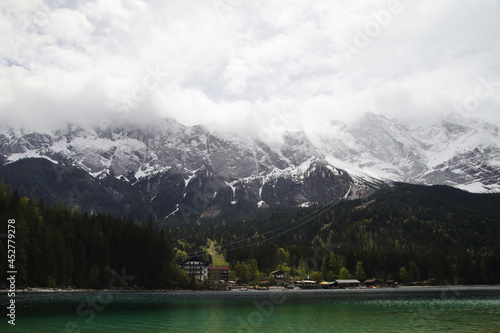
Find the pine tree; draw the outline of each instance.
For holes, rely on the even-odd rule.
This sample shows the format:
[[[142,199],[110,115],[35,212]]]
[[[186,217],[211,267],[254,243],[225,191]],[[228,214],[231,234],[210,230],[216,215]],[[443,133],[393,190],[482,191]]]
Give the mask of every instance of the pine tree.
[[[408,276],[409,281],[417,281],[420,279],[420,275],[418,266],[416,265],[415,261],[412,261],[409,263]]]
[[[356,271],[355,276],[356,274],[356,279],[357,279],[362,282],[366,279],[366,276],[363,267],[363,262],[361,261],[357,261],[356,267]]]
[[[406,269],[405,266],[402,266],[399,271],[399,277],[402,283],[403,282],[407,282],[408,280],[408,274]]]
[[[349,271],[346,269],[348,268],[342,267],[339,272],[339,279],[348,279],[349,277]]]

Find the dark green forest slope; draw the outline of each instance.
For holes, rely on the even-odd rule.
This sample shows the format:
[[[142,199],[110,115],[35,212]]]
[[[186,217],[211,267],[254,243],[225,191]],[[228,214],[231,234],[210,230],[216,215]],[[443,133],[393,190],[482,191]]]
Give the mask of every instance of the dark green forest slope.
[[[349,277],[362,278],[397,279],[401,282],[426,281],[433,283],[500,284],[500,194],[473,194],[442,186],[429,187],[401,184],[375,191],[368,206],[362,206],[356,201],[344,201],[332,206],[290,209],[246,209],[245,217],[227,214],[202,218],[195,222],[182,221],[157,223],[151,219],[138,223],[131,219],[117,218],[109,214],[94,214],[67,208],[61,204],[50,206],[39,201],[26,198],[0,184],[0,259],[0,279],[4,281],[8,263],[6,237],[8,219],[16,219],[16,263],[18,287],[65,286],[103,288],[119,274],[125,273],[133,278],[128,285],[152,288],[188,287],[190,280],[178,267],[184,258],[195,255],[210,259],[205,250],[209,239],[217,244],[217,249],[230,264],[232,277],[244,283],[266,279],[271,271],[281,269],[289,276],[301,278],[311,277],[328,280]]]
[[[474,194],[444,186],[422,186],[401,184],[378,190],[372,198],[373,202],[366,207],[359,207],[359,202],[344,201],[330,208],[312,208],[290,211],[268,212],[267,216],[259,216],[250,220],[217,221],[213,220],[202,221],[201,226],[196,224],[174,226],[169,228],[169,232],[177,241],[177,249],[189,254],[197,251],[205,239],[209,238],[221,244],[234,244],[218,248],[235,267],[238,262],[250,263],[255,258],[262,273],[279,268],[293,275],[305,277],[314,271],[319,271],[324,279],[329,280],[340,277],[340,269],[345,268],[352,277],[376,277],[382,279],[398,279],[404,281],[430,280],[436,283],[500,283],[500,194]],[[357,270],[364,274],[356,274]]]
[[[68,209],[61,204],[49,208],[42,203],[19,196],[17,190],[12,193],[9,188],[0,183],[0,281],[6,281],[7,265],[14,264],[17,271],[17,287],[49,287],[64,286],[100,288],[109,287],[111,281],[114,287],[126,287],[139,286],[149,288],[162,288],[188,282],[177,267],[173,265],[172,247],[164,232],[154,228],[152,221],[137,224],[131,219],[116,218],[108,214],[91,215]],[[9,264],[7,257],[7,225],[9,220],[15,220],[15,237],[12,244],[15,248],[15,260]],[[124,275],[130,278],[124,280]]]
[[[93,177],[83,170],[77,168],[53,163],[43,158],[26,158],[0,167],[0,179],[3,183],[10,184],[19,191],[20,195],[32,198],[43,198],[47,206],[54,206],[60,199],[69,207],[78,207],[83,211],[95,213],[108,213],[114,216],[125,217],[131,215],[138,219],[146,219],[150,213],[148,205],[148,200],[129,183],[110,177],[99,179]]]

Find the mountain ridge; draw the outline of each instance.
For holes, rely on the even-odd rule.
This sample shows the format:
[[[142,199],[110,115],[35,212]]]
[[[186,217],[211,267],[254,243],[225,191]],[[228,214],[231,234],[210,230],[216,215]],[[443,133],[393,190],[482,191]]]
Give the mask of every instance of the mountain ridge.
[[[164,119],[150,126],[115,124],[105,128],[73,125],[50,131],[32,131],[3,126],[0,130],[0,154],[5,166],[27,158],[45,158],[53,164],[81,169],[102,184],[109,178],[129,184],[148,206],[147,210],[157,218],[166,218],[182,212],[197,216],[216,203],[235,204],[242,199],[261,207],[272,206],[303,206],[327,204],[346,197],[357,198],[356,193],[349,193],[363,183],[405,182],[432,185],[448,185],[475,192],[500,192],[500,143],[498,127],[481,121],[452,116],[426,127],[411,127],[373,113],[367,113],[350,126],[334,120],[322,132],[283,131],[281,145],[271,145],[257,138],[239,136],[202,125],[186,126],[172,119]]]

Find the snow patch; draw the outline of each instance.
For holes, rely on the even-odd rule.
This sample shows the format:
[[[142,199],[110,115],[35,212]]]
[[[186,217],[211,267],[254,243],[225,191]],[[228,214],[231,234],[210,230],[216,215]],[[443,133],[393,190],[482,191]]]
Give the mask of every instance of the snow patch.
[[[179,210],[179,204],[177,204],[176,207],[176,209],[171,213],[164,218],[167,219],[172,216],[176,214]]]
[[[10,155],[7,159],[7,164],[9,164],[17,161],[22,159],[33,158],[42,158],[47,160],[54,164],[59,164],[58,162],[45,155],[40,154],[40,152],[33,150],[22,153],[18,153]]]
[[[236,195],[236,187],[233,185],[237,182],[236,181],[229,183],[230,182],[225,182],[226,185],[231,188],[232,192],[232,197],[234,198]]]
[[[493,190],[492,190],[486,187],[486,186],[479,182],[475,182],[473,183],[465,184],[461,184],[454,187],[473,193],[487,193],[495,191]]]
[[[185,188],[187,188],[187,187],[191,181],[192,180],[195,178],[196,178],[196,173],[200,170],[198,169],[194,171],[192,171],[192,175],[188,176],[188,177],[185,181]]]

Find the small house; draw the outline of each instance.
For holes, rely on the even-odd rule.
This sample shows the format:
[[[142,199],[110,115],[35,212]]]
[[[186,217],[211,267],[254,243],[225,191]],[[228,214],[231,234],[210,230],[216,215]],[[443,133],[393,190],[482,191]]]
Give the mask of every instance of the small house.
[[[338,288],[355,288],[359,287],[360,281],[355,279],[345,279],[341,280],[336,280],[335,283]]]
[[[220,265],[210,265],[209,268],[209,279],[212,281],[228,281],[229,279],[229,268],[228,266]]]
[[[279,280],[284,279],[284,274],[283,272],[279,270],[276,270],[270,273],[273,275],[275,280]]]
[[[381,286],[381,282],[379,280],[375,279],[368,279],[364,281],[364,286],[372,288],[379,287]]]
[[[398,282],[397,282],[394,280],[387,280],[385,283],[386,287],[398,287]]]
[[[304,289],[313,289],[318,287],[318,285],[316,281],[308,280],[299,280],[301,281],[296,281],[295,284],[298,287]]]

